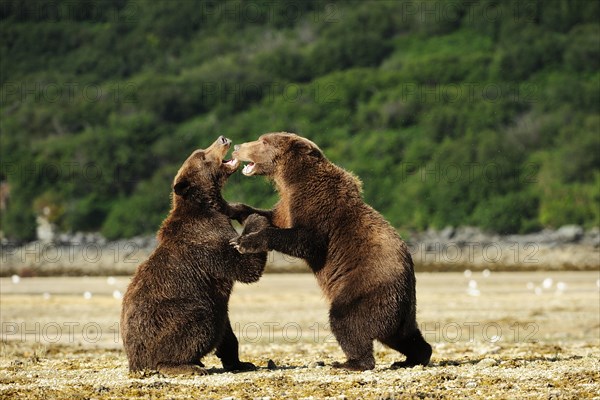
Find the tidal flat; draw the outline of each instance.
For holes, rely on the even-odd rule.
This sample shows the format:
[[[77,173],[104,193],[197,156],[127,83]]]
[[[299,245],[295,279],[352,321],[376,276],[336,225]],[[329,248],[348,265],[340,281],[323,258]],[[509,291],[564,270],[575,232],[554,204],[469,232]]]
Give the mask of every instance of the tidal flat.
[[[240,358],[258,365],[258,371],[241,373],[224,372],[214,354],[203,358],[210,375],[173,377],[151,372],[140,375],[130,375],[119,335],[119,316],[122,297],[129,277],[61,277],[0,279],[0,313],[2,340],[0,350],[0,399],[118,399],[127,398],[178,399],[333,398],[337,399],[464,398],[546,398],[567,399],[600,398],[600,272],[485,272],[421,273],[417,275],[418,320],[424,335],[434,348],[430,366],[407,369],[390,369],[391,364],[402,359],[401,355],[379,344],[375,345],[376,369],[364,372],[349,372],[332,368],[332,362],[343,360],[343,355],[328,327],[326,302],[311,274],[267,274],[255,285],[237,284],[230,302],[231,321],[240,343]]]

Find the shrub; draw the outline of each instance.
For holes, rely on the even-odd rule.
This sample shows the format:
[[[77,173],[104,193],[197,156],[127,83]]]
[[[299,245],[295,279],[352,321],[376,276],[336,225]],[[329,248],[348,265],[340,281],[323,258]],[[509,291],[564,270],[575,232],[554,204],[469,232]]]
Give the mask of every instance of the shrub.
[[[526,79],[538,70],[560,63],[565,41],[563,35],[545,31],[533,24],[519,24],[515,21],[514,25],[508,24],[504,25],[499,47],[491,66],[491,78],[507,81],[517,81]]]
[[[526,192],[514,192],[501,196],[493,197],[478,204],[470,218],[471,224],[478,226],[486,230],[503,234],[525,233],[539,229],[538,218],[539,200],[536,196]]]
[[[579,72],[594,72],[600,70],[600,27],[596,24],[588,24],[586,25],[578,25],[571,31],[567,37],[567,44],[564,56],[565,65],[574,71]]]
[[[169,208],[169,202],[171,190],[171,184],[174,174],[171,169],[166,169],[158,171],[149,181],[141,182],[131,196],[118,199],[114,204],[102,225],[101,233],[108,239],[127,238],[139,235],[152,233],[156,231],[165,217]]]
[[[12,190],[9,204],[7,210],[3,211],[0,219],[1,223],[1,229],[8,239],[19,242],[32,240],[36,238],[36,221],[32,206],[27,197],[25,197],[16,190]]]
[[[596,170],[594,183],[588,184],[584,184],[578,183],[560,186],[555,186],[544,192],[540,201],[539,220],[545,226],[555,228],[568,224],[579,224],[589,228],[600,225],[600,173]]]
[[[313,76],[320,76],[333,71],[357,67],[377,66],[389,52],[391,48],[385,39],[371,33],[356,32],[347,32],[340,37],[330,38],[324,38],[317,43],[310,54],[308,64],[312,66],[313,70]]]

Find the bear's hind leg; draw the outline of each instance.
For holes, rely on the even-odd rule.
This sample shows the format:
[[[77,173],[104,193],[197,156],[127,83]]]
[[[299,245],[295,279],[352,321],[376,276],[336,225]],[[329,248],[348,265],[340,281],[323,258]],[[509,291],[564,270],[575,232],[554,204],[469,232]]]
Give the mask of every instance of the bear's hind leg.
[[[374,369],[375,365],[375,360],[373,354],[373,341],[364,341],[360,342],[355,340],[347,340],[347,336],[343,334],[342,337],[335,335],[338,341],[347,358],[347,360],[343,363],[336,362],[331,365],[335,368],[342,368],[350,370],[362,371]]]
[[[392,364],[391,368],[399,368],[412,367],[418,365],[428,366],[432,352],[432,348],[424,339],[420,331],[417,328],[413,333],[403,337],[399,333],[384,339],[379,339],[383,344],[398,351],[406,356],[406,360],[401,362],[396,362]]]
[[[346,316],[343,318],[330,317],[330,322],[333,333],[342,349],[347,357],[347,361],[343,363],[334,363],[332,367],[361,371],[373,369],[375,366],[375,360],[373,354],[373,339],[366,335],[360,324],[354,324],[348,320],[351,316]]]
[[[224,369],[228,371],[249,371],[258,369],[255,365],[249,362],[243,362],[239,360],[238,349],[238,341],[231,327],[229,318],[227,318],[222,339],[219,345],[217,346],[216,355],[221,359]]]

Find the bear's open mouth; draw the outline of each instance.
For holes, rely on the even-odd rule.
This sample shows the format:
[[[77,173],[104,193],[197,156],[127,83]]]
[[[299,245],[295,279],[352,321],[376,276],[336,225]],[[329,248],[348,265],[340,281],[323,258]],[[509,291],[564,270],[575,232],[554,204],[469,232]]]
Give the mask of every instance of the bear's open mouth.
[[[238,166],[239,166],[239,162],[240,161],[235,158],[234,158],[227,160],[228,159],[224,159],[222,160],[222,164],[226,169],[228,173],[232,173],[237,170]]]
[[[254,162],[250,162],[244,166],[242,172],[244,175],[249,176],[253,174],[254,172],[255,164]]]

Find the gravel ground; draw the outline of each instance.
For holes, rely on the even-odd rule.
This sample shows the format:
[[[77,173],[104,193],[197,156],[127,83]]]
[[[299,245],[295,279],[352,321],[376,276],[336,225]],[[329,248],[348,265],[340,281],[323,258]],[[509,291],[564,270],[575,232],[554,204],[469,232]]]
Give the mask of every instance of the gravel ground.
[[[418,319],[425,336],[435,349],[430,366],[401,370],[389,370],[390,363],[401,359],[401,355],[376,344],[377,369],[365,372],[347,372],[331,368],[332,363],[344,357],[327,327],[327,306],[311,274],[287,274],[265,275],[258,284],[237,286],[231,300],[231,319],[240,342],[240,359],[253,362],[260,367],[258,371],[236,374],[223,372],[218,359],[212,355],[203,360],[210,372],[209,376],[169,377],[151,373],[135,376],[129,374],[120,342],[118,326],[121,296],[128,282],[127,277],[33,278],[0,278],[0,313],[2,340],[0,351],[0,398],[30,399],[53,398],[85,399],[158,398],[368,398],[392,399],[401,398],[546,398],[567,399],[600,398],[600,272],[484,273],[430,273],[418,275]]]

